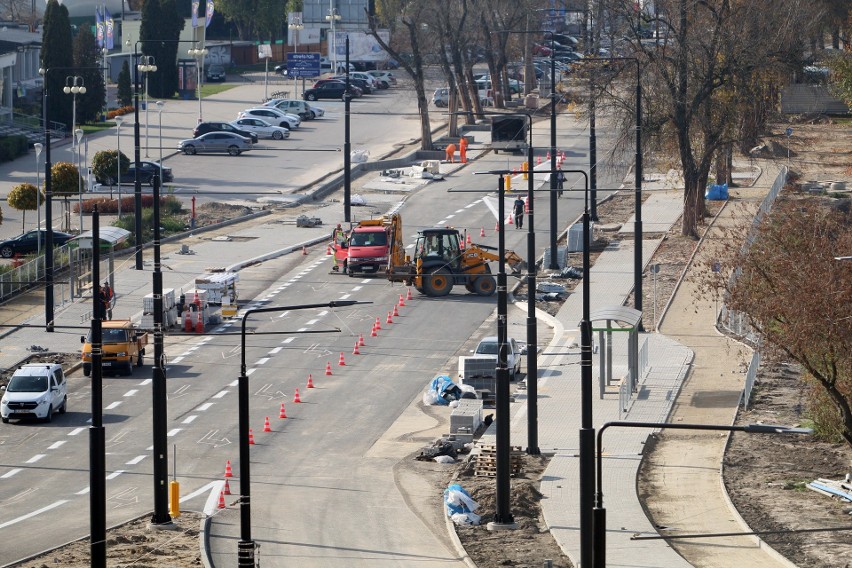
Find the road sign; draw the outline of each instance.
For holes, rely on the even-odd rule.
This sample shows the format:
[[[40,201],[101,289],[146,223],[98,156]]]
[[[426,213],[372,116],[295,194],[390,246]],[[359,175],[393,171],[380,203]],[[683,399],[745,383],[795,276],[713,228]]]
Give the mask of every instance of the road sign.
[[[320,74],[320,53],[287,53],[287,72],[289,77],[296,78],[307,78],[318,77]]]
[[[794,130],[790,127],[788,127],[785,132],[788,137],[792,135],[793,131]]]

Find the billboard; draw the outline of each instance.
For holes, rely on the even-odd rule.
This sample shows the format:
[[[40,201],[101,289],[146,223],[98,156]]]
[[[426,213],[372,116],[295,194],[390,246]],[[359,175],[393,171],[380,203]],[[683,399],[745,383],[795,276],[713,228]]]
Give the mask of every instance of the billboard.
[[[349,37],[349,61],[384,61],[389,58],[388,54],[382,49],[374,37],[363,32],[341,31],[336,30],[334,36],[335,60],[340,61],[344,61],[346,54],[346,38]],[[378,34],[384,42],[389,43],[389,30],[379,30]]]

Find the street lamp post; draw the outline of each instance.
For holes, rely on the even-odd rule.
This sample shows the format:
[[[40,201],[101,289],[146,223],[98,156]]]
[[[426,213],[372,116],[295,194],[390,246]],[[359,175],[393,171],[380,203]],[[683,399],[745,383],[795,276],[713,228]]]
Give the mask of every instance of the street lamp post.
[[[757,424],[739,425],[722,425],[700,424],[615,421],[605,423],[598,431],[596,447],[597,471],[596,477],[594,514],[593,557],[593,568],[604,568],[606,564],[606,551],[605,547],[606,529],[606,510],[603,505],[602,480],[602,441],[604,431],[610,427],[643,428],[650,429],[678,429],[712,431],[738,431],[753,434],[812,434],[812,429],[790,427],[778,425]]]
[[[76,98],[77,94],[86,94],[86,89],[84,82],[83,77],[79,76],[67,76],[63,93],[72,95],[72,123],[71,127],[72,141],[72,148],[74,156],[75,165],[78,169],[78,177],[79,175],[79,139],[76,134]],[[82,217],[80,231],[82,234]],[[78,182],[78,190],[81,190],[80,185]],[[66,221],[70,226],[70,219]],[[82,215],[82,211],[79,213]]]
[[[143,56],[142,59],[143,62],[137,65],[138,70],[142,72],[144,76],[145,86],[144,100],[145,110],[145,120],[146,124],[145,133],[145,140],[146,144],[145,151],[145,157],[148,158],[149,156],[148,150],[149,146],[149,126],[148,113],[149,99],[148,92],[149,74],[158,70],[153,56]]]
[[[38,232],[37,253],[39,257],[41,254],[41,243],[42,239],[41,230],[41,213],[40,209],[41,203],[41,196],[39,160],[40,155],[44,147],[42,143],[35,143],[34,148],[36,156],[37,190],[37,228]]]
[[[82,180],[83,179],[81,162],[80,157],[80,148],[84,133],[82,129],[78,128],[74,130],[74,138],[77,149],[77,160],[76,164],[78,171],[78,205],[80,221],[80,234],[83,234],[83,214],[82,197],[83,193]]]
[[[330,0],[330,6],[328,15],[325,16],[326,21],[330,21],[330,36],[327,42],[327,45],[333,73],[337,73],[338,71],[337,67],[336,52],[335,29],[335,23],[341,20],[341,16],[333,6],[334,0]],[[348,66],[346,72],[348,75]]]
[[[299,33],[304,27],[301,17],[296,17],[288,26],[288,28],[294,31],[294,49],[296,53],[298,53],[298,49]],[[294,75],[294,98],[296,98],[297,88],[297,79]]]
[[[202,71],[204,60],[208,52],[207,48],[203,47],[196,47],[189,49],[187,53],[192,57],[196,59],[198,102],[199,103],[198,110],[198,118],[197,122],[200,124],[203,120],[202,115]]]
[[[117,209],[118,217],[121,218],[122,214],[122,199],[120,175],[121,175],[121,163],[120,159],[121,155],[120,148],[120,129],[124,120],[121,116],[117,116],[113,119],[116,125],[117,145],[117,153],[116,158],[117,162],[116,169],[116,181],[118,196],[118,205]]]
[[[246,324],[249,316],[256,313],[268,313],[307,309],[343,307],[368,303],[351,300],[339,300],[326,303],[259,308],[246,310],[243,314],[241,322],[241,353],[240,374],[238,378],[238,403],[240,475],[240,539],[238,543],[238,567],[255,568],[255,543],[252,539],[251,530],[250,456],[249,433],[249,401],[250,397],[246,361]]]
[[[162,134],[162,114],[164,103],[165,102],[160,100],[155,103],[158,109],[159,131],[159,159],[160,181],[161,184],[163,180],[163,166],[162,164],[163,158],[162,151],[163,153]]]

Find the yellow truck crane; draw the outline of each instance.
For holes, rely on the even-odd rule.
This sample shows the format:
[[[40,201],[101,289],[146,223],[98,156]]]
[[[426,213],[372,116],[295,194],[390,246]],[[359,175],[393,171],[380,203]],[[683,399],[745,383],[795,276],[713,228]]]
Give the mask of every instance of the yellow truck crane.
[[[396,223],[391,223],[391,239],[387,275],[390,281],[401,281],[416,288],[421,293],[435,297],[449,295],[454,285],[464,285],[469,292],[484,296],[491,296],[496,290],[496,282],[488,262],[499,260],[497,248],[473,243],[464,246],[464,238],[456,228],[430,228],[419,231],[415,246],[413,258],[406,255],[401,236],[401,217],[394,215]],[[504,259],[516,275],[526,268],[526,262],[513,251],[505,251]]]

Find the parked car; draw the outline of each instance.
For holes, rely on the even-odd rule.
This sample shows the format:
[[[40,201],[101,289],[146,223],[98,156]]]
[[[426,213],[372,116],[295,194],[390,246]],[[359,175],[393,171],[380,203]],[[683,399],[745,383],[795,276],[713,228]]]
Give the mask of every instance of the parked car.
[[[350,86],[355,86],[359,88],[363,94],[371,94],[373,90],[371,86],[366,80],[354,77],[351,73],[349,79]],[[332,78],[338,80],[345,83],[346,81],[346,75],[337,75]]]
[[[372,90],[377,90],[380,88],[378,82],[375,77],[370,74],[366,72],[356,71],[349,74],[351,78],[360,79],[365,81]]]
[[[205,77],[208,82],[212,82],[216,81],[223,82],[226,80],[226,71],[224,66],[217,64],[213,64],[208,66],[205,70]]]
[[[355,94],[352,89],[348,95],[346,93],[346,85],[340,81],[322,81],[319,85],[304,91],[303,98],[307,101],[313,101],[321,99],[337,99],[346,100],[346,98],[354,98]]]
[[[142,184],[153,185],[153,181],[155,174],[160,175],[160,163],[146,160],[140,162],[140,181]],[[127,171],[120,175],[120,182],[122,185],[129,184],[135,184],[135,162],[131,162]],[[174,180],[172,169],[163,165],[161,183],[170,182]],[[115,185],[115,176],[108,176],[105,178],[96,178],[96,182],[106,185]]]
[[[67,406],[67,383],[61,365],[54,363],[29,363],[21,366],[14,372],[7,385],[2,387],[3,393],[0,403],[0,417],[3,423],[8,423],[10,419],[30,417],[50,422],[54,413],[65,414]]]
[[[337,68],[332,70],[332,61],[327,57],[324,56],[320,58],[320,72],[323,73],[330,73],[328,72],[341,73],[346,72],[346,68],[345,61],[341,60],[337,60],[335,63]],[[353,64],[350,63],[348,68],[350,72],[354,71],[356,70]]]
[[[188,155],[193,155],[199,153],[205,153],[226,152],[232,156],[236,156],[245,151],[252,150],[252,143],[250,139],[231,132],[218,131],[204,134],[196,138],[180,141],[178,145],[179,150]]]
[[[244,110],[238,114],[238,118],[260,118],[272,124],[286,128],[292,131],[298,128],[302,122],[298,115],[291,114],[274,107],[258,107]]]
[[[264,107],[273,107],[291,114],[297,115],[303,120],[311,120],[319,116],[324,115],[324,111],[320,111],[316,112],[307,102],[300,100],[292,99],[274,98],[264,103]]]
[[[285,62],[275,66],[274,71],[275,73],[283,76],[287,76],[288,72],[287,67],[287,63]]]
[[[273,125],[263,119],[250,117],[251,118],[241,118],[230,123],[237,128],[255,133],[260,137],[269,137],[276,140],[286,139],[290,137],[290,133],[289,129],[282,127]]]
[[[521,347],[514,338],[509,337],[507,340],[507,365],[510,376],[513,380],[521,370],[521,356],[526,353],[526,347]],[[498,355],[500,345],[496,336],[487,337],[480,341],[474,352],[475,355]]]
[[[492,90],[492,83],[488,74],[478,75],[473,77],[478,85],[479,90]],[[509,79],[509,87],[512,94],[517,94],[523,91],[524,87],[523,83],[515,79]]]
[[[345,84],[345,80],[333,77],[327,77],[316,81],[312,87],[317,88],[328,82],[337,82]],[[353,98],[358,98],[363,95],[363,91],[356,85],[350,81],[350,93]]]
[[[38,251],[39,247],[39,240],[41,240],[41,248],[44,249],[46,242],[46,229],[33,229],[11,239],[0,242],[0,257],[5,258],[11,258],[18,254],[30,254]],[[65,244],[75,236],[73,235],[57,231],[53,231],[53,242],[54,246],[60,246]]]
[[[377,80],[379,84],[379,88],[386,89],[397,84],[397,79],[390,71],[376,70],[372,70],[367,72],[368,74],[372,76]]]
[[[435,89],[433,96],[432,101],[438,108],[445,108],[449,106],[449,87]],[[483,106],[489,106],[493,105],[493,99],[488,91],[480,89],[478,92],[479,93],[480,103]]]
[[[227,122],[217,122],[202,122],[196,126],[193,132],[193,137],[197,138],[198,137],[209,132],[222,131],[234,133],[241,136],[249,138],[253,143],[257,143],[258,139],[257,135],[243,130],[238,130],[231,124]]]

